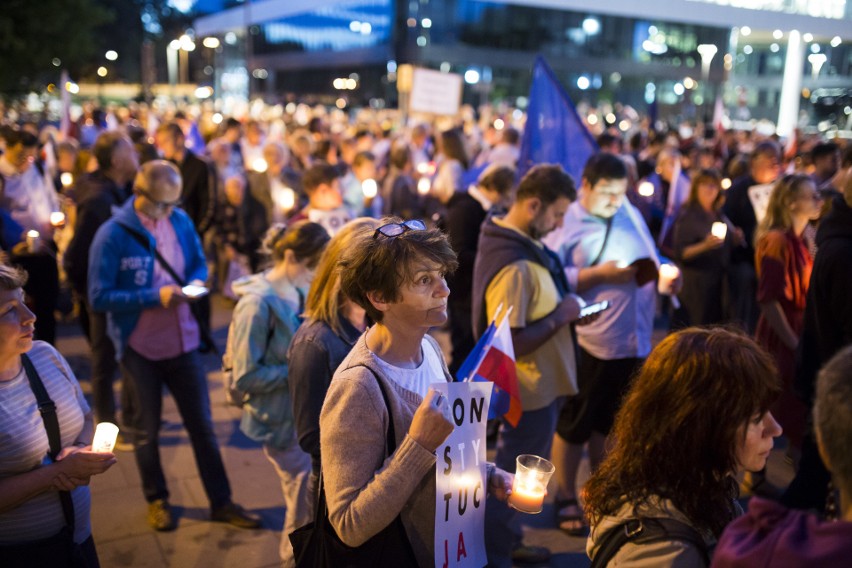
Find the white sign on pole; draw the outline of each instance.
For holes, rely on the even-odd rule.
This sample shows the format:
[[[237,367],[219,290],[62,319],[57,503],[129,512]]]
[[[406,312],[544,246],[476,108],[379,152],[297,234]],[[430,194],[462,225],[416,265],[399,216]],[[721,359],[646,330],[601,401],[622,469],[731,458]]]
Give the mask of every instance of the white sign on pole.
[[[493,382],[460,382],[433,384],[431,387],[447,396],[455,429],[437,450],[436,487],[435,550],[435,568],[467,567],[480,568],[487,563],[484,540],[485,499],[487,491],[486,468],[486,426]]]
[[[748,188],[748,195],[754,211],[757,222],[760,223],[765,216],[770,196],[773,188],[773,184],[766,184],[754,185]]]
[[[452,116],[458,114],[462,93],[462,77],[457,74],[440,72],[428,69],[416,68],[413,73],[413,81],[410,104],[410,111]]]

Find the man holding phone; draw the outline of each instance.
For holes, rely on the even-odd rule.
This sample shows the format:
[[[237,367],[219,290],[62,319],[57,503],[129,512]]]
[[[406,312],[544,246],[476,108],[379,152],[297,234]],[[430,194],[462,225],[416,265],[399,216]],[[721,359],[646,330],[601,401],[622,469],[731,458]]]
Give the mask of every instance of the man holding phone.
[[[584,534],[587,529],[577,498],[576,476],[586,442],[593,471],[601,462],[605,452],[605,443],[620,401],[632,375],[650,351],[656,300],[656,271],[659,261],[654,242],[638,211],[625,198],[627,187],[627,167],[617,155],[603,152],[591,157],[584,168],[579,199],[570,206],[562,226],[543,240],[557,253],[564,265],[567,281],[590,302],[607,301],[609,306],[596,321],[576,329],[580,352],[577,372],[579,393],[567,401],[560,415],[553,446],[553,460],[557,467],[559,486],[557,497],[559,527],[565,532],[576,535]],[[653,261],[649,278],[643,265]]]
[[[172,394],[189,435],[204,488],[210,501],[212,519],[245,528],[257,528],[259,519],[231,501],[231,491],[213,428],[208,389],[199,354],[200,328],[189,308],[190,297],[181,288],[186,281],[193,287],[202,287],[207,275],[207,268],[200,241],[191,219],[180,209],[181,177],[177,168],[169,162],[156,160],[144,164],[134,182],[133,197],[97,231],[90,252],[88,280],[90,303],[95,310],[107,313],[108,331],[138,407],[138,426],[141,431],[135,439],[135,454],[148,506],[148,523],[157,531],[168,531],[177,527],[168,502],[169,495],[160,461],[158,443],[162,403],[162,389],[165,385]]]

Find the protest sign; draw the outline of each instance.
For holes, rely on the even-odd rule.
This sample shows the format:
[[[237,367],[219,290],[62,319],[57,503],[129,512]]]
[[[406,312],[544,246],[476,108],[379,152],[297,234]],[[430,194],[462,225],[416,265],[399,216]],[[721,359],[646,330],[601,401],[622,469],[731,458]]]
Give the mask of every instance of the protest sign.
[[[486,425],[493,382],[455,382],[431,385],[435,390],[444,394],[447,398],[455,430],[437,450],[436,488],[435,549],[435,568],[467,567],[480,568],[487,563],[484,541],[484,522],[487,487],[486,472]]]
[[[411,112],[419,112],[430,113],[443,116],[453,116],[457,114],[460,106],[462,91],[462,79],[460,75],[452,73],[445,73],[429,69],[415,68],[413,74],[410,107]]]

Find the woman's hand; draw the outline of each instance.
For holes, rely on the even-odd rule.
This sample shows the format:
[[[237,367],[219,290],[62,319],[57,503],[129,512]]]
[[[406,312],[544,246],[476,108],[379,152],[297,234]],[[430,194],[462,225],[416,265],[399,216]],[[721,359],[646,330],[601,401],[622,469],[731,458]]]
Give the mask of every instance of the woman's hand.
[[[500,501],[507,501],[512,492],[512,488],[514,479],[514,475],[499,468],[495,467],[488,480],[488,492]]]
[[[414,415],[408,433],[410,437],[421,446],[431,452],[435,452],[439,445],[445,441],[454,428],[450,417],[448,401],[444,395],[430,388]]]
[[[79,447],[64,448],[57,457],[56,465],[58,472],[53,482],[54,488],[69,491],[81,485],[88,485],[91,476],[105,472],[117,461],[113,453],[106,452],[102,453],[95,452]]]

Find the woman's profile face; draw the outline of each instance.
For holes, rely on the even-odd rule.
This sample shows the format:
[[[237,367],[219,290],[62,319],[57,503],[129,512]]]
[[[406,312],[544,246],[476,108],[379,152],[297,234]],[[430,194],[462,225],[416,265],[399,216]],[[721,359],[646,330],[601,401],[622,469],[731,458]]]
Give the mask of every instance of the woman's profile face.
[[[697,193],[697,199],[702,208],[707,211],[713,211],[715,208],[715,203],[720,191],[720,186],[713,182],[703,182],[698,184]]]
[[[0,290],[0,356],[20,355],[32,349],[34,328],[36,317],[24,302],[24,295],[21,288],[13,290]]]
[[[417,327],[430,327],[443,325],[448,320],[447,303],[449,292],[444,275],[443,267],[427,261],[421,261],[416,263],[411,274],[412,280],[404,283],[400,292],[400,298],[398,302],[389,304],[383,316],[383,324],[392,321]]]
[[[743,427],[743,434],[739,437],[740,443],[736,453],[737,461],[739,469],[752,472],[760,471],[765,467],[769,454],[773,447],[773,439],[782,433],[782,428],[769,411],[762,414],[755,414]]]

